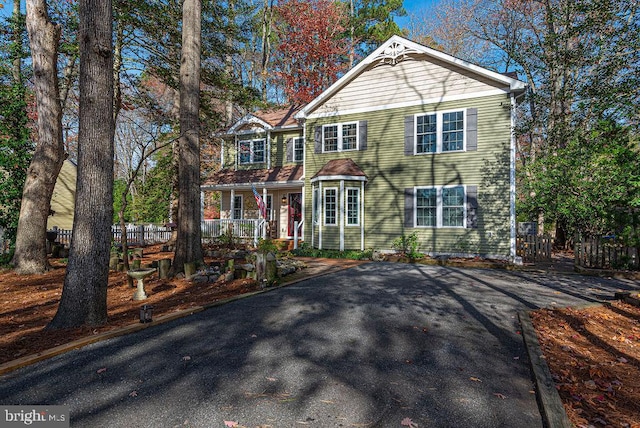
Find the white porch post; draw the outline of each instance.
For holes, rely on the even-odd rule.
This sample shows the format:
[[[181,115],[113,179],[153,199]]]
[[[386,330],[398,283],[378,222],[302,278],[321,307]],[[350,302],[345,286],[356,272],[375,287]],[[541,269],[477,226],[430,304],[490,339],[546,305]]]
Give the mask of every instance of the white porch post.
[[[268,207],[267,206],[267,189],[265,186],[262,190],[262,198],[265,208],[266,217],[262,220],[264,220],[262,228],[262,238],[265,239],[267,238],[267,223],[269,216],[268,212],[267,211]],[[260,215],[262,215],[261,212]]]

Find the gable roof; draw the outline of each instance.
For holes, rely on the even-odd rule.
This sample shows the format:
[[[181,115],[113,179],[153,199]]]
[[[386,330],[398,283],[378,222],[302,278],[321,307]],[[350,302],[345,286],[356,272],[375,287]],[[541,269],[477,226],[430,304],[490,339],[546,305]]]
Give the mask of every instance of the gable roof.
[[[295,118],[296,113],[298,113],[301,108],[301,106],[292,105],[287,107],[267,109],[258,111],[254,113],[249,113],[236,122],[227,132],[227,134],[232,134],[238,132],[243,126],[254,124],[261,126],[262,128],[270,130],[280,128],[298,128],[301,126]]]
[[[503,86],[511,92],[522,92],[528,84],[509,75],[494,72],[485,68],[411,41],[400,36],[394,35],[317,97],[303,108],[294,116],[298,119],[303,119],[323,103],[334,95],[366,70],[372,65],[379,64],[388,64],[395,65],[410,55],[421,54],[440,63],[463,70],[480,77],[494,82],[498,85]]]

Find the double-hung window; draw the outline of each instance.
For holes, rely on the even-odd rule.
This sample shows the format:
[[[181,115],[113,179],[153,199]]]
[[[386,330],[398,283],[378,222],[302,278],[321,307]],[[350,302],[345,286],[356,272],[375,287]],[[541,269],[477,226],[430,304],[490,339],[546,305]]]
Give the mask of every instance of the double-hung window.
[[[358,226],[360,223],[360,188],[346,188],[346,224],[349,226]]]
[[[265,162],[265,139],[258,139],[256,140],[249,140],[239,141],[238,151],[239,155],[239,164],[246,164],[261,163]]]
[[[322,128],[322,152],[333,152],[354,150],[358,150],[358,122],[353,122],[351,123],[347,123],[324,125]]]
[[[442,227],[464,227],[464,215],[465,209],[464,205],[465,199],[465,192],[463,187],[459,186],[455,187],[446,187],[442,188]]]
[[[463,150],[464,144],[464,113],[460,110],[455,112],[442,113],[442,151],[459,151]]]
[[[422,188],[416,190],[416,225],[418,226],[437,227],[437,188]]]
[[[465,150],[465,110],[456,111],[441,112],[417,115],[415,121],[415,154],[461,151]]]
[[[324,191],[324,225],[337,225],[338,199],[338,192],[336,188],[325,188]]]
[[[293,141],[294,146],[293,149],[293,161],[296,162],[302,162],[304,159],[304,138],[302,137],[296,137]]]
[[[437,127],[436,114],[420,115],[416,119],[416,153],[431,153],[436,152],[437,144]]]
[[[465,200],[465,186],[448,186],[446,187],[434,187],[416,188],[415,193],[415,225],[419,227],[465,227],[465,217],[466,213]]]

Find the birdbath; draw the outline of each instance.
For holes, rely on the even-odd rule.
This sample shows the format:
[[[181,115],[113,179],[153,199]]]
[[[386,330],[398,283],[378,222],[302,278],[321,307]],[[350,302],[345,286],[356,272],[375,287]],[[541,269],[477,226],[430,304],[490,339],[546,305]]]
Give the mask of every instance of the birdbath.
[[[157,270],[154,268],[148,268],[146,269],[135,269],[127,271],[127,274],[131,277],[137,280],[137,287],[134,293],[133,298],[134,301],[143,300],[147,298],[144,288],[144,284],[143,279],[155,272]]]

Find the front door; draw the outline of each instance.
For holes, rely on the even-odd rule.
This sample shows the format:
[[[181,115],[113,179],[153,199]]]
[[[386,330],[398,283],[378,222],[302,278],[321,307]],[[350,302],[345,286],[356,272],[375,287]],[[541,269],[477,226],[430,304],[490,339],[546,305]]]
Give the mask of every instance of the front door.
[[[300,223],[302,219],[302,193],[289,193],[288,198],[288,236],[293,237],[295,228],[294,224],[296,221]]]

